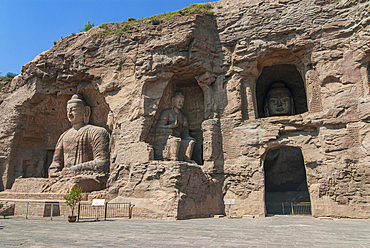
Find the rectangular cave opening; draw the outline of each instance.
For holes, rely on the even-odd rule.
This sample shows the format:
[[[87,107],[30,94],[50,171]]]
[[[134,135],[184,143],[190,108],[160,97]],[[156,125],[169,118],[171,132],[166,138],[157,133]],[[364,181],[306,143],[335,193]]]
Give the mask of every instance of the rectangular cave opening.
[[[282,147],[269,151],[264,162],[265,182],[265,195],[266,211],[267,215],[283,215],[296,214],[311,215],[311,209],[310,196],[308,190],[305,170],[303,156],[300,148],[294,147]]]

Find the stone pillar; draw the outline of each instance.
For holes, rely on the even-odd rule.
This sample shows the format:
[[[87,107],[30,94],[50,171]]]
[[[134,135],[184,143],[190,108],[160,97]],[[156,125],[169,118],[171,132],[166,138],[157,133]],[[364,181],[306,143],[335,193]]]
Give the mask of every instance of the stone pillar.
[[[223,173],[222,146],[222,139],[221,132],[220,123],[219,119],[210,119],[202,122],[203,140],[203,152],[204,166],[204,170],[209,173]]]
[[[321,88],[319,78],[315,69],[311,69],[306,72],[306,83],[307,101],[307,105],[309,112],[321,112],[322,110]]]
[[[252,120],[256,119],[256,115],[255,108],[253,93],[254,92],[252,84],[250,81],[246,81],[242,83],[243,87],[243,103],[242,108],[243,116],[243,120]]]

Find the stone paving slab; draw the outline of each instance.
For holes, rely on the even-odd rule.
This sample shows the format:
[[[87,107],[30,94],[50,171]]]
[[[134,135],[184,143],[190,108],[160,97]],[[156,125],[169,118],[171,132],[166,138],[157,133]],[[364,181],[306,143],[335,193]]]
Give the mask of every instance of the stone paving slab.
[[[337,219],[333,220],[321,220],[310,217],[296,216],[274,216],[265,218],[247,219],[210,218],[176,221],[127,219],[115,219],[97,222],[91,221],[84,221],[76,223],[68,223],[66,218],[59,217],[52,220],[48,218],[26,219],[18,217],[0,218],[0,247],[130,247],[344,247],[370,247],[370,220]]]

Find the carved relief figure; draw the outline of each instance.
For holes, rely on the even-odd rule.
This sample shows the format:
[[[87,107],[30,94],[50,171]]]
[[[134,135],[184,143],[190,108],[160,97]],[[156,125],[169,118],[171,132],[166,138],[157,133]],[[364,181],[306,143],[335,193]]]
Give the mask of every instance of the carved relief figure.
[[[109,172],[109,134],[104,128],[88,124],[91,112],[90,108],[85,102],[81,95],[75,93],[67,104],[67,115],[68,119],[72,125],[72,127],[61,135],[57,143],[54,154],[52,163],[49,168],[49,177],[56,177],[60,176],[62,171],[90,171],[105,174]]]
[[[266,95],[265,102],[264,100],[264,105],[265,117],[274,116],[294,115],[294,103],[292,95],[290,91],[285,85],[283,82],[277,82],[273,84],[272,85]]]
[[[172,160],[174,161],[179,160],[183,161],[192,162],[191,158],[196,140],[189,135],[188,121],[185,115],[181,113],[184,103],[184,96],[181,92],[177,92],[172,98],[172,109],[163,110],[160,116],[159,120],[157,124],[157,131],[162,131],[164,135],[168,135],[167,142],[163,152],[163,158],[166,160]]]

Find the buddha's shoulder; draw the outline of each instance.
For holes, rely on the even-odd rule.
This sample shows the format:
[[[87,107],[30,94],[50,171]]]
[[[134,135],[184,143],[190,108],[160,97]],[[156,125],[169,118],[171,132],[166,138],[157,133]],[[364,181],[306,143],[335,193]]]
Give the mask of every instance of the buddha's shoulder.
[[[174,112],[172,108],[168,108],[170,109],[166,109],[162,110],[161,114],[163,115],[167,115],[172,114],[170,115],[174,114]]]
[[[97,133],[102,134],[108,134],[108,133],[106,129],[102,127],[89,124],[88,124],[84,126],[84,129],[89,132]]]

